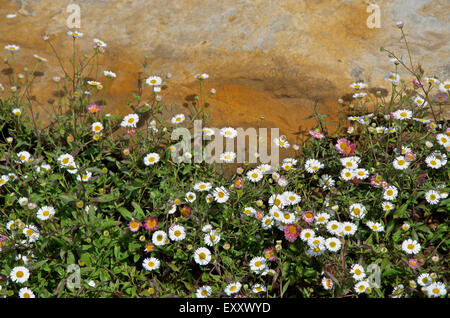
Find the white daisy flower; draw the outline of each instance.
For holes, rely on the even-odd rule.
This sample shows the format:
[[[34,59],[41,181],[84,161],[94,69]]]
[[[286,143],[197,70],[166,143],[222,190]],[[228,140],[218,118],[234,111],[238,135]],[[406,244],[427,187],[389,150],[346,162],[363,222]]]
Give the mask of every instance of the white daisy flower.
[[[262,164],[258,166],[257,167],[257,168],[260,172],[264,174],[268,174],[272,173],[272,169],[273,170],[272,166],[271,166],[267,164]]]
[[[20,108],[14,108],[12,111],[13,114],[17,116],[19,116],[23,113],[22,112]]]
[[[155,163],[159,162],[160,158],[159,154],[155,153],[148,153],[144,158],[144,164],[147,166],[157,164]]]
[[[22,197],[18,199],[18,203],[22,206],[26,206],[28,203],[28,198],[24,197]]]
[[[324,164],[323,164],[319,161],[315,159],[308,159],[305,164],[305,168],[307,172],[312,173],[314,173],[323,168],[324,168]]]
[[[187,192],[185,196],[186,200],[191,203],[192,201],[193,203],[196,199],[196,194],[193,192]]]
[[[418,254],[420,251],[421,247],[419,243],[416,240],[408,239],[402,242],[402,249],[405,253],[410,254]]]
[[[340,175],[343,180],[346,181],[352,180],[355,176],[355,172],[354,169],[352,169],[344,168],[343,170],[342,168]]]
[[[211,253],[208,248],[203,247],[201,247],[197,249],[194,254],[194,259],[196,263],[202,266],[204,266],[208,264],[211,260]]]
[[[413,100],[414,104],[419,107],[423,107],[427,105],[427,103],[424,98],[420,97],[421,96],[416,96]],[[411,116],[408,118],[406,119],[410,119],[412,117],[412,113],[411,111]]]
[[[47,59],[36,54],[35,54],[32,56],[38,60],[38,61],[43,62],[47,62]]]
[[[170,227],[169,232],[169,238],[173,241],[181,241],[185,239],[186,235],[185,229],[183,226],[179,225],[174,225]]]
[[[274,138],[273,141],[276,145],[282,148],[284,148],[286,149],[290,147],[290,145],[286,138],[283,136],[282,136],[278,138]]]
[[[383,211],[387,212],[392,210],[394,207],[394,206],[391,202],[387,201],[383,202],[382,203],[382,207]]]
[[[181,113],[176,115],[171,119],[171,123],[174,124],[179,124],[185,121],[185,115]]]
[[[358,227],[354,224],[350,222],[343,222],[342,225],[341,229],[343,233],[343,235],[352,235],[356,232],[357,228]]]
[[[284,205],[284,199],[282,195],[278,194],[273,194],[269,199],[268,203],[270,204],[268,205],[279,207],[277,208],[282,208]]]
[[[439,85],[439,90],[444,93],[446,93],[450,92],[450,80],[447,80],[445,81]]]
[[[94,122],[91,126],[92,131],[95,133],[97,133],[101,132],[104,128],[104,127],[101,122]]]
[[[249,170],[247,173],[247,179],[251,181],[252,182],[259,182],[263,177],[263,173],[258,169],[252,169],[254,170]]]
[[[366,276],[364,268],[361,265],[357,264],[353,264],[351,268],[350,273],[354,274],[353,275],[353,278],[358,281],[363,280]]]
[[[254,208],[250,207],[245,207],[243,213],[248,216],[252,216],[255,215],[256,211]]]
[[[285,224],[293,224],[295,222],[296,218],[294,213],[290,213],[285,211],[286,212],[282,212],[277,220]]]
[[[68,31],[67,33],[68,35],[73,37],[74,38],[79,38],[83,36],[83,33],[76,31]]]
[[[444,283],[440,282],[435,282],[426,287],[426,291],[429,297],[436,297],[445,296],[447,293],[446,287]]]
[[[264,229],[268,229],[272,227],[274,223],[274,220],[272,216],[268,215],[265,215],[261,221],[263,230]]]
[[[450,136],[449,138],[446,134],[440,133],[436,135],[436,139],[439,144],[445,147],[446,147],[450,146]]]
[[[399,298],[401,297],[404,290],[404,285],[402,284],[400,284],[398,285],[393,288],[392,297],[393,298]]]
[[[362,204],[356,203],[354,204],[352,204],[349,208],[350,214],[350,218],[355,219],[362,219],[366,214],[366,209]]]
[[[20,283],[24,283],[28,280],[30,276],[30,272],[29,271],[26,267],[22,266],[17,266],[12,269],[10,273],[10,277],[13,282]]]
[[[44,206],[37,210],[37,218],[43,221],[47,220],[52,216],[55,214],[55,210],[53,207],[49,206]]]
[[[225,127],[220,130],[220,133],[223,137],[228,138],[235,138],[237,136],[237,132],[234,128],[230,127]]]
[[[229,198],[229,194],[225,187],[216,187],[212,194],[214,196],[214,200],[219,203],[223,203],[227,201]]]
[[[315,232],[311,229],[302,229],[300,235],[300,239],[305,242],[307,242],[311,239],[315,237]]]
[[[364,293],[369,287],[370,289],[370,284],[366,281],[359,281],[359,282],[355,284],[354,288],[357,293],[359,294]]]
[[[357,169],[361,159],[357,156],[349,156],[351,157],[341,158],[340,157],[340,161],[344,168],[351,169]]]
[[[108,45],[104,42],[96,38],[92,40],[94,41],[93,42],[97,45],[95,46],[101,47],[103,48],[107,46]]]
[[[429,84],[433,85],[434,84],[438,84],[441,82],[437,79],[432,77],[424,77],[424,81],[428,83]]]
[[[319,214],[315,215],[316,224],[323,224],[327,223],[331,215],[325,212],[321,212],[323,213],[317,213]]]
[[[342,233],[341,225],[338,221],[332,220],[327,223],[326,227],[329,233],[333,235],[338,235],[341,231]]]
[[[442,163],[441,160],[438,159],[434,156],[430,155],[426,157],[425,162],[426,162],[428,167],[435,169],[438,169],[442,167]]]
[[[224,291],[226,294],[226,295],[230,296],[239,292],[241,288],[242,284],[239,282],[234,282],[229,284],[225,287]]]
[[[384,231],[384,227],[381,223],[377,222],[367,221],[366,224],[372,231],[377,232],[382,232]]]
[[[428,190],[425,195],[425,200],[426,198],[427,202],[433,205],[438,204],[441,198],[441,197],[439,192],[434,190]]]
[[[398,195],[398,191],[396,187],[394,186],[389,186],[388,188],[384,189],[384,191],[383,196],[384,200],[388,200],[390,201],[394,200],[397,196]]]
[[[252,292],[256,294],[259,293],[267,292],[266,291],[266,287],[260,284],[255,284],[252,288]]]
[[[334,237],[330,237],[325,240],[325,245],[328,250],[332,252],[336,252],[340,250],[341,246],[342,245],[340,240],[339,239]]]
[[[115,73],[111,71],[105,70],[104,72],[104,76],[111,78],[116,78],[116,73]]]
[[[146,84],[152,86],[158,86],[162,84],[162,79],[160,77],[156,76],[150,76],[150,77],[146,79]]]
[[[87,81],[88,85],[94,86],[98,86],[102,85],[100,82],[96,81]]]
[[[321,283],[324,288],[324,289],[329,290],[333,287],[333,281],[331,279],[324,277],[323,278],[321,282]]]
[[[214,135],[215,135],[215,133],[214,129],[208,128],[209,127],[204,127],[202,131],[204,135],[210,137]]]
[[[160,266],[160,260],[154,257],[149,257],[151,258],[146,258],[144,259],[142,264],[143,268],[147,270],[148,271],[152,271],[158,269]]]
[[[212,292],[212,290],[210,286],[203,286],[199,288],[198,288],[196,292],[196,298],[206,298],[210,296]]]
[[[335,183],[334,179],[329,175],[328,174],[323,174],[319,180],[319,185],[325,190],[326,190],[330,189],[334,187]]]
[[[225,152],[220,155],[220,160],[227,163],[231,163],[235,160],[236,156],[236,153],[232,152]]]
[[[220,235],[217,231],[213,230],[209,231],[211,232],[205,234],[204,236],[204,240],[205,244],[209,246],[213,246],[217,244],[220,240],[221,239]]]
[[[120,125],[123,127],[129,127],[136,128],[136,126],[139,120],[139,116],[137,114],[133,113],[131,114],[129,114],[124,117]]]
[[[156,246],[162,246],[166,244],[168,239],[167,238],[167,233],[161,230],[157,230],[159,231],[155,231],[152,236],[152,243]]]
[[[23,163],[28,162],[31,156],[32,155],[28,152],[26,151],[22,151],[18,153],[17,152],[17,157],[18,157],[20,162]]]
[[[400,82],[400,76],[396,73],[392,73],[392,72],[388,74],[384,79],[387,81],[389,81],[396,85],[398,85]]]
[[[355,90],[363,89],[367,87],[367,84],[366,84],[362,82],[356,82],[349,85],[352,88],[357,89]]]
[[[195,184],[193,188],[196,191],[202,192],[206,191],[209,191],[212,187],[211,183],[207,182],[199,182]]]
[[[22,298],[35,298],[35,295],[31,289],[26,287],[22,287],[19,291],[19,297]]]
[[[77,175],[77,180],[83,182],[88,182],[92,175],[92,172],[86,171],[86,173],[79,175]]]
[[[441,161],[441,165],[444,166],[446,165],[447,161],[447,155],[442,153],[439,151],[435,151],[429,156],[433,156],[437,159]]]
[[[266,259],[263,257],[254,257],[254,258],[250,260],[249,266],[251,271],[258,274],[265,270],[266,266]]]
[[[312,247],[309,248],[306,253],[309,256],[318,256],[323,254],[326,249],[324,244]]]
[[[369,171],[363,168],[357,168],[359,169],[355,169],[355,174],[356,178],[360,180],[364,180],[368,178],[369,176]]]
[[[393,164],[394,168],[398,170],[404,170],[408,168],[410,164],[410,162],[406,160],[404,156],[399,156],[394,159]]]
[[[19,46],[11,44],[7,45],[4,48],[9,51],[12,52],[18,51],[20,48]]]
[[[432,283],[432,279],[430,275],[431,274],[426,273],[422,273],[422,274],[418,276],[417,281],[419,285],[424,287],[430,285]]]
[[[286,191],[282,193],[282,200],[285,206],[286,205],[295,205],[301,202],[301,197],[295,193],[290,191]]]

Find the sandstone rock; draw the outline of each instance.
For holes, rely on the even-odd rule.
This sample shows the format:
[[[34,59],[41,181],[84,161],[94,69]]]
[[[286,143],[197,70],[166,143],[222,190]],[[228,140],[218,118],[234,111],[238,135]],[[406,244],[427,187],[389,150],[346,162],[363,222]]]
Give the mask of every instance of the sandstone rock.
[[[207,88],[216,88],[217,94],[209,100],[213,107],[211,125],[218,127],[228,126],[257,127],[263,114],[265,127],[277,127],[295,143],[298,130],[311,128],[315,121],[302,119],[311,114],[314,101],[319,100],[319,110],[328,113],[335,122],[340,111],[337,99],[353,91],[347,85],[356,80],[364,80],[371,87],[390,88],[383,80],[384,75],[393,69],[386,54],[379,51],[380,46],[392,49],[406,59],[406,52],[400,40],[400,34],[394,23],[399,20],[405,21],[405,29],[411,45],[415,63],[421,63],[427,74],[448,78],[450,71],[448,56],[449,48],[449,6],[447,0],[393,0],[379,1],[381,28],[367,28],[369,1],[351,0],[227,0],[223,1],[167,0],[135,0],[99,1],[88,0],[76,2],[81,6],[81,31],[85,36],[78,41],[79,55],[92,53],[93,38],[99,38],[109,45],[100,60],[100,70],[111,70],[117,74],[107,99],[107,109],[122,114],[129,112],[124,106],[132,99],[130,92],[137,89],[137,76],[142,70],[143,56],[148,55],[152,63],[146,75],[164,75],[170,72],[174,75],[163,94],[164,101],[176,104],[176,111],[189,112],[185,105],[189,96],[198,92],[196,73],[208,73]],[[50,81],[54,75],[63,75],[49,47],[41,38],[43,34],[49,34],[67,69],[71,68],[69,61],[72,54],[72,40],[66,33],[67,7],[73,1],[65,0],[31,0],[23,1],[1,0],[0,17],[17,12],[17,18],[0,20],[1,46],[12,43],[22,47],[17,56],[21,67],[32,67],[32,55],[36,53],[49,59],[40,69],[44,74],[36,80],[33,90],[43,121],[52,110],[49,100],[55,99],[56,86]],[[0,83],[7,84],[7,76],[0,73]],[[8,57],[8,52],[2,50],[1,57]],[[399,73],[410,80],[404,71]]]

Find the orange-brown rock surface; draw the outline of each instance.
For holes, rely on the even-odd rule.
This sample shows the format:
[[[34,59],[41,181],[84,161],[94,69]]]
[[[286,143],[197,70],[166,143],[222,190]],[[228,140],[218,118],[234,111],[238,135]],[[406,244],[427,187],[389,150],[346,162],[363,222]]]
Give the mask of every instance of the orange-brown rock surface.
[[[211,117],[213,126],[258,127],[262,115],[265,119],[262,125],[266,127],[277,127],[295,143],[295,132],[311,127],[315,122],[302,119],[311,114],[314,101],[319,100],[319,110],[328,113],[335,121],[339,112],[338,98],[353,91],[347,85],[356,80],[363,80],[371,87],[390,87],[383,80],[384,75],[394,69],[386,54],[379,51],[380,45],[395,50],[405,59],[406,53],[400,40],[400,33],[393,24],[398,20],[405,20],[405,29],[410,41],[415,61],[423,66],[427,74],[447,78],[449,74],[449,5],[447,0],[397,0],[375,1],[345,0],[255,0],[249,1],[227,0],[223,1],[203,0],[132,0],[102,1],[32,0],[24,1],[0,0],[0,45],[17,44],[22,48],[16,55],[20,66],[32,68],[34,61],[32,57],[35,53],[50,60],[39,67],[44,74],[35,81],[33,90],[42,120],[46,119],[53,109],[48,100],[54,100],[56,87],[52,80],[52,76],[63,75],[49,46],[40,38],[47,33],[63,59],[67,70],[71,68],[69,60],[72,54],[72,40],[67,34],[67,6],[73,2],[81,6],[81,31],[85,35],[78,41],[79,55],[92,53],[93,38],[99,38],[109,45],[100,59],[100,70],[111,70],[117,74],[108,94],[106,109],[110,112],[128,113],[125,104],[132,99],[130,92],[137,89],[137,78],[146,54],[152,63],[146,74],[165,76],[169,71],[173,75],[162,95],[165,102],[175,104],[175,111],[189,112],[185,105],[190,95],[198,93],[198,84],[194,74],[207,73],[211,77],[205,82],[208,89],[215,88],[218,92],[209,101],[212,107]],[[366,10],[370,3],[379,4],[382,28],[368,28],[367,20],[371,13]],[[7,76],[4,71],[0,76],[0,83],[7,84]],[[2,49],[0,56],[7,58],[10,53]],[[5,18],[9,14],[17,14],[15,18]],[[401,72],[405,79],[412,80]]]

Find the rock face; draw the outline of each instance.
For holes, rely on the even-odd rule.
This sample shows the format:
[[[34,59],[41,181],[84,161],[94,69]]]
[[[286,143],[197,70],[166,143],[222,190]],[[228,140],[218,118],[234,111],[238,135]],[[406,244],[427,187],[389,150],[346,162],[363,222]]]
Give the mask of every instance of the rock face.
[[[0,0],[0,45],[17,44],[22,49],[16,54],[19,66],[33,68],[33,53],[50,59],[39,68],[44,74],[36,80],[33,90],[43,121],[53,109],[48,101],[54,98],[55,85],[51,80],[53,76],[63,75],[48,45],[40,37],[48,33],[67,69],[71,68],[69,60],[72,55],[72,40],[67,34],[67,6],[73,2],[79,4],[81,9],[81,31],[85,35],[78,41],[79,55],[92,53],[93,39],[98,38],[107,43],[106,51],[100,58],[100,70],[111,70],[118,75],[111,86],[106,108],[111,112],[129,113],[125,103],[132,100],[130,92],[137,89],[137,78],[146,54],[152,63],[145,74],[165,76],[169,71],[173,75],[162,95],[164,100],[175,105],[174,112],[190,112],[183,104],[187,104],[190,95],[198,93],[198,84],[194,74],[209,73],[206,88],[215,88],[218,92],[210,100],[212,125],[219,127],[230,125],[236,127],[277,127],[294,142],[299,129],[308,129],[315,122],[302,119],[311,114],[314,101],[319,100],[319,111],[328,113],[335,121],[339,113],[338,98],[353,91],[347,85],[356,80],[363,80],[371,87],[390,87],[382,80],[386,73],[395,70],[385,53],[379,52],[380,45],[393,50],[403,58],[408,56],[400,40],[400,33],[393,23],[403,20],[415,63],[420,63],[427,74],[448,78],[450,73],[449,54],[450,7],[447,0],[389,0],[373,2],[354,0],[217,0],[120,0],[112,1],[90,0],[78,1],[56,0]],[[377,3],[380,10],[381,28],[369,28],[367,22],[372,13],[367,10],[370,3]],[[0,75],[0,83],[7,84],[7,77],[4,73]],[[1,57],[8,57],[10,53],[2,49]],[[4,18],[9,14],[17,14],[16,18]],[[401,71],[405,79],[412,79]],[[98,81],[105,81],[102,74]],[[266,119],[261,123],[260,116]]]

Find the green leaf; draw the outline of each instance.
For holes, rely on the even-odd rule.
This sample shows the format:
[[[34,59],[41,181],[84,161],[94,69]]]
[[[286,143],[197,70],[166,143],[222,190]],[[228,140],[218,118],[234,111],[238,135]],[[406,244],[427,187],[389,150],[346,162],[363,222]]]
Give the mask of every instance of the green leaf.
[[[119,207],[118,210],[119,212],[125,219],[130,220],[133,218],[132,213],[125,208],[123,207]]]

